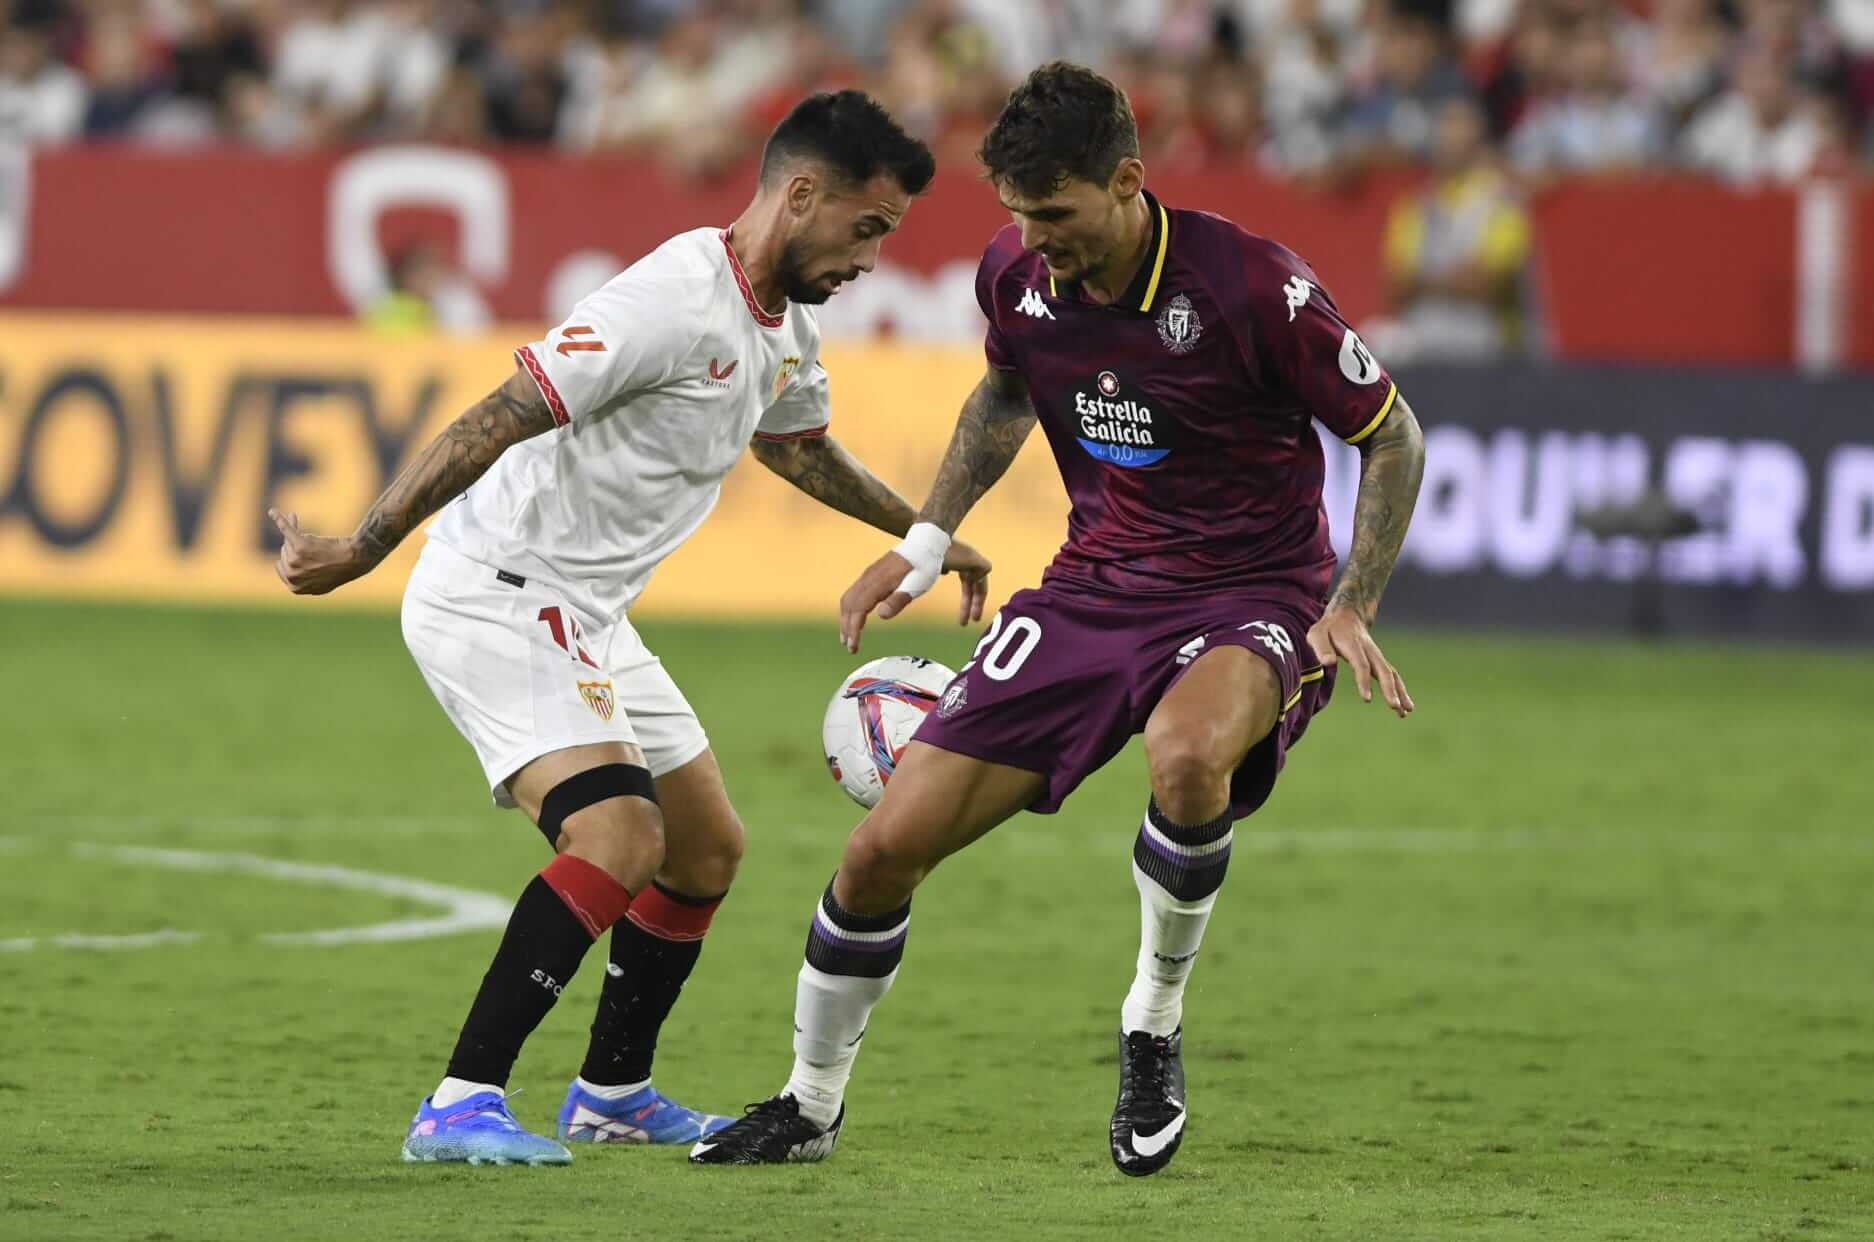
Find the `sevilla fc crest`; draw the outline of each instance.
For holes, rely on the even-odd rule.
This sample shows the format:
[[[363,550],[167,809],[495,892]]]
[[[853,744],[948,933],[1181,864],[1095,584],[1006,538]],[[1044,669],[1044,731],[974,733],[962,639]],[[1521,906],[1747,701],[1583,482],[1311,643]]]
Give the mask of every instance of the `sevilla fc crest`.
[[[798,371],[801,363],[800,357],[790,355],[783,359],[773,381],[771,388],[771,401],[779,401],[789,383]]]
[[[609,721],[613,717],[615,706],[612,682],[607,681],[580,681],[576,683],[579,690],[586,703],[601,720]]]
[[[1157,321],[1159,334],[1165,347],[1175,355],[1184,355],[1195,348],[1201,335],[1203,325],[1189,298],[1181,293],[1171,299],[1160,312]]]

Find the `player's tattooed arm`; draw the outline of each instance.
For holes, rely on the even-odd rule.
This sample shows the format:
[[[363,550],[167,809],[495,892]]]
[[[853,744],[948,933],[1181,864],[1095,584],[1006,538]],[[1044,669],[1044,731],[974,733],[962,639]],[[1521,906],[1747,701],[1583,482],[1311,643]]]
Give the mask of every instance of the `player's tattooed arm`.
[[[936,479],[917,519],[954,532],[975,503],[1004,475],[1038,420],[1026,383],[1016,375],[990,368],[966,401]]]
[[[751,452],[767,468],[822,504],[895,536],[903,536],[917,516],[910,503],[880,479],[830,436],[816,436],[782,441],[757,438],[751,443]]]
[[[1307,634],[1309,647],[1323,667],[1346,664],[1342,677],[1351,676],[1362,699],[1370,702],[1375,682],[1388,706],[1402,719],[1416,708],[1402,678],[1368,631],[1403,544],[1423,473],[1424,445],[1418,422],[1403,397],[1396,397],[1393,409],[1379,429],[1361,444],[1362,467],[1351,549],[1339,583],[1324,612]]]
[[[1385,421],[1361,446],[1362,466],[1350,553],[1329,606],[1351,609],[1369,626],[1375,620],[1379,603],[1396,564],[1414,508],[1424,468],[1424,446],[1421,428],[1402,394]]]
[[[551,430],[555,424],[551,412],[532,378],[518,370],[500,387],[456,419],[402,471],[364,517],[353,537],[362,553],[380,562],[408,533],[475,482],[509,446]]]
[[[268,511],[284,540],[276,570],[291,591],[302,594],[324,594],[371,570],[416,527],[479,478],[507,447],[552,429],[555,421],[537,386],[527,374],[518,370],[499,388],[458,417],[399,473],[349,537],[318,536],[301,531],[297,515]]]
[[[819,436],[786,441],[754,440],[750,450],[766,467],[821,503],[894,536],[904,536],[917,516],[910,504],[831,437]],[[992,565],[987,558],[962,540],[953,540],[944,557],[943,572],[957,574],[964,587],[959,613],[960,624],[981,619]]]
[[[966,400],[933,487],[916,519],[954,534],[974,504],[1005,472],[1038,419],[1024,380],[991,368]],[[895,548],[877,559],[841,597],[841,643],[856,654],[866,620],[875,608],[885,620],[898,615],[915,597],[905,586],[913,563]],[[963,586],[958,615],[959,625],[979,621],[986,603],[990,562],[960,540],[951,540],[942,568],[957,571]]]

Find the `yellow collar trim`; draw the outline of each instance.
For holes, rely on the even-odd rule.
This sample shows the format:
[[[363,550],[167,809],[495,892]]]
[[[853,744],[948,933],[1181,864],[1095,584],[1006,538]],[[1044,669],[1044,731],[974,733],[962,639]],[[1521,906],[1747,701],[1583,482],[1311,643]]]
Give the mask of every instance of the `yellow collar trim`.
[[[1159,215],[1160,229],[1159,243],[1151,277],[1139,309],[1142,313],[1149,312],[1158,289],[1168,249],[1169,239],[1169,224],[1168,215],[1161,204],[1156,204]]]
[[[1159,216],[1159,242],[1150,279],[1139,309],[1141,313],[1149,312],[1159,286],[1166,257],[1168,252],[1169,234],[1168,214],[1160,202],[1156,206]],[[1049,296],[1059,298],[1059,294],[1054,277],[1049,274]]]

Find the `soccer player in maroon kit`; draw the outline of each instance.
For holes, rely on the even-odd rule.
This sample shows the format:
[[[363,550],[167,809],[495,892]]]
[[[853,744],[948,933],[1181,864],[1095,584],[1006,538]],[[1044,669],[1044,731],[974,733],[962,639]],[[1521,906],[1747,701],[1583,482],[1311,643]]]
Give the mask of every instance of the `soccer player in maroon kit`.
[[[904,951],[912,892],[937,863],[1023,809],[1052,813],[1082,780],[1143,731],[1153,787],[1132,856],[1144,924],[1136,976],[1120,1012],[1121,1075],[1109,1146],[1120,1172],[1141,1176],[1165,1167],[1180,1146],[1187,1112],[1180,1051],[1183,990],[1229,860],[1232,825],[1266,801],[1288,751],[1327,701],[1343,663],[1367,701],[1374,687],[1401,718],[1414,707],[1403,682],[1368,632],[1406,532],[1422,472],[1423,440],[1411,409],[1300,257],[1211,213],[1169,208],[1146,192],[1133,117],[1122,92],[1078,65],[1042,66],[1015,91],[981,147],[990,180],[1016,221],[988,245],[975,284],[987,327],[987,374],[968,400],[921,517],[904,542],[867,569],[842,600],[842,634],[853,651],[868,613],[892,617],[932,583],[951,534],[1041,423],[1072,501],[1067,541],[1037,587],[1011,597],[903,755],[880,803],[855,830],[811,923],[797,994],[794,1072],[781,1092],[691,1151],[699,1164],[822,1159],[844,1122],[843,1095],[871,1010],[892,983]],[[1311,421],[1317,419],[1363,453],[1351,553],[1338,581],[1322,503],[1323,457]]]

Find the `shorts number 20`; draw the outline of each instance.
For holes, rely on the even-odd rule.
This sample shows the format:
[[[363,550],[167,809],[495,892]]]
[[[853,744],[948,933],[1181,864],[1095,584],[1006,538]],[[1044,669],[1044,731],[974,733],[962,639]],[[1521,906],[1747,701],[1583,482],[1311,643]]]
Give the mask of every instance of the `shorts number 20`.
[[[1005,681],[1015,676],[1043,637],[1040,624],[1028,617],[1014,617],[1004,629],[1004,614],[998,610],[989,629],[980,641],[971,658],[961,671],[968,672],[980,658],[984,674],[993,680]]]

